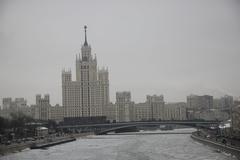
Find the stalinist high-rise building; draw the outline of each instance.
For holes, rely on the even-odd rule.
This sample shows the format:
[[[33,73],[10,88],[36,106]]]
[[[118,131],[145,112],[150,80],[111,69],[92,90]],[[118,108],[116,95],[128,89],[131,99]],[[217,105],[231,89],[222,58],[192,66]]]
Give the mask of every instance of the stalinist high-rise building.
[[[84,26],[85,34],[85,39],[84,43],[81,48],[81,54],[76,56],[76,81],[72,80],[72,74],[70,70],[62,70],[62,101],[64,109],[64,117],[90,117],[101,116],[105,115],[105,109],[109,102],[109,85],[108,70],[104,68],[98,70],[97,64],[97,60],[96,56],[93,57],[91,53],[91,46],[88,44],[87,39],[86,26]]]

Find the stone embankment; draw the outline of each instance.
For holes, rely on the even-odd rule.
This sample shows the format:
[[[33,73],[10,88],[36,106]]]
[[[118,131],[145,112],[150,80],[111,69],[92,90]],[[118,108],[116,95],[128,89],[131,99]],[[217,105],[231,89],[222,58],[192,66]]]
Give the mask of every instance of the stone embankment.
[[[77,139],[73,137],[62,137],[64,138],[51,139],[45,142],[41,143],[35,143],[29,147],[32,149],[39,149],[49,147],[60,144],[74,141]]]
[[[81,138],[91,135],[93,135],[93,133],[81,133],[77,134],[73,134],[61,137],[53,138],[50,139],[48,138],[43,139],[34,141],[30,141],[18,143],[14,143],[9,145],[0,145],[0,155],[5,155],[11,153],[18,152],[28,148],[30,148],[34,146],[38,146],[38,147],[42,146],[43,147],[47,147],[63,143],[73,141],[74,139]]]
[[[225,144],[218,141],[215,141],[211,139],[209,139],[205,137],[200,136],[196,133],[198,132],[194,132],[193,134],[192,132],[191,138],[193,138],[193,139],[202,143],[213,147],[219,149],[217,150],[225,152],[230,153],[235,156],[239,159],[240,159],[240,148],[236,146],[230,145],[225,143]]]

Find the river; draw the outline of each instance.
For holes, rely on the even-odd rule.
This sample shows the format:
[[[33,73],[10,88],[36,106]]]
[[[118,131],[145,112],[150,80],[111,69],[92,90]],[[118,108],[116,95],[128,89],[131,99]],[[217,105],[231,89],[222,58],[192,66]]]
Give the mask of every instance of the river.
[[[189,134],[146,134],[149,133],[156,133],[161,131],[154,131],[150,132],[143,132],[135,134],[117,135],[111,135],[91,136],[86,138],[78,139],[77,141],[59,145],[55,146],[45,149],[38,149],[34,150],[26,149],[24,151],[0,157],[0,159],[5,160],[235,160],[237,159],[228,154],[224,153],[219,153],[215,149],[197,142],[192,139]],[[179,132],[180,130],[176,131]]]

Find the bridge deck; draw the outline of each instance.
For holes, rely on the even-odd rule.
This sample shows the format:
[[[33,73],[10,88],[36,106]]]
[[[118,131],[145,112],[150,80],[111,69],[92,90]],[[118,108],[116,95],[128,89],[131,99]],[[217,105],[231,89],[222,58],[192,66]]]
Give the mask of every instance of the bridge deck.
[[[96,124],[92,124],[74,125],[67,125],[57,127],[59,128],[76,128],[93,127],[113,127],[128,126],[132,125],[136,126],[151,125],[162,125],[169,124],[182,125],[193,126],[200,125],[205,125],[210,126],[208,125],[215,126],[220,124],[220,122],[218,121],[153,121],[149,122],[146,121],[142,122],[130,122],[112,123]]]

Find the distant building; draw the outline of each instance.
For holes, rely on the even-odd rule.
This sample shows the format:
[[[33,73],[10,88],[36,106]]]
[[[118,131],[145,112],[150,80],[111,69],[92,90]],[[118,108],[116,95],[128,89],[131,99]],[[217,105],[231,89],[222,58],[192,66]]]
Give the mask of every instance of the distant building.
[[[34,119],[43,120],[54,120],[58,122],[61,121],[63,121],[64,111],[63,107],[59,105],[52,106],[50,103],[50,98],[49,94],[45,94],[43,97],[39,94],[37,95],[36,96],[36,104],[31,106],[30,109],[31,114]]]
[[[147,101],[146,101],[148,104],[150,108],[150,114],[149,118],[153,120],[164,120],[164,99],[163,95],[158,96],[156,95],[152,95],[154,96],[147,95]]]
[[[212,109],[213,107],[213,96],[205,95],[201,96],[195,95],[189,95],[191,96],[187,96],[187,108],[195,109],[199,110],[200,109]]]
[[[233,98],[233,96],[226,95],[220,98],[217,98],[213,100],[213,108],[218,109],[228,109],[232,107],[233,107],[234,103]]]
[[[134,104],[135,120],[136,121],[141,121],[158,120],[163,120],[165,119],[164,106],[164,99],[163,95],[158,96],[156,95],[152,95],[154,96],[147,95],[146,97],[146,101],[144,103],[140,103]]]
[[[169,103],[165,104],[164,110],[165,120],[185,120],[187,119],[186,110],[186,103],[184,102],[179,102],[175,103]]]
[[[234,103],[233,98],[233,96],[225,95],[225,96],[221,98],[223,104],[223,108],[232,108],[233,106],[233,101]]]
[[[240,97],[238,97],[238,98],[234,100],[233,105],[234,107],[240,105]]]
[[[3,109],[9,109],[11,107],[12,103],[12,98],[8,97],[9,98],[4,98],[2,99],[2,103]]]
[[[232,126],[234,134],[234,135],[238,135],[239,138],[240,136],[240,105],[236,106],[235,106],[232,111]]]
[[[207,111],[213,109],[213,96],[207,95],[200,96],[196,95],[189,95],[191,96],[187,96],[187,119],[191,120],[196,119],[200,119],[201,115],[200,117],[201,113],[202,113]]]
[[[97,58],[92,56],[91,51],[91,47],[87,41],[86,29],[85,25],[85,41],[81,49],[81,58],[80,55],[76,57],[76,81],[73,81],[71,71],[62,71],[62,101],[64,109],[64,117],[94,117],[101,116],[105,115],[105,110],[109,103],[109,88],[108,69],[103,68],[101,69],[97,69]]]
[[[145,102],[143,103],[138,103],[134,105],[135,113],[135,121],[147,121],[151,119],[152,119],[151,108],[149,104],[150,103]]]
[[[3,98],[2,103],[3,103],[3,107],[0,111],[0,116],[6,118],[11,118],[11,114],[13,113],[17,113],[21,112],[21,113],[26,115],[31,116],[30,108],[31,107],[27,106],[27,101],[23,98],[15,98],[15,100],[12,100],[12,98]]]
[[[3,98],[2,102],[3,104],[3,109],[13,109],[25,107],[27,106],[27,101],[23,98],[15,98],[14,102],[11,97],[10,99],[9,97],[7,98]]]
[[[39,120],[40,118],[40,113],[39,115],[40,107],[38,105],[34,104],[35,105],[31,105],[30,108],[31,115],[33,119]]]
[[[120,122],[126,122],[133,121],[134,119],[134,104],[131,100],[131,94],[132,93],[124,91],[126,92],[117,92],[116,94],[116,98],[117,114],[117,121]]]
[[[23,108],[27,106],[27,100],[26,100],[23,98],[15,98],[15,101],[14,102],[17,108]]]
[[[50,106],[51,108],[50,101],[50,96],[47,94],[45,94],[43,98],[42,98],[40,94],[36,95],[36,108],[38,108],[39,115],[39,119],[42,120],[49,120],[50,118]]]
[[[51,106],[49,110],[49,118],[50,120],[54,120],[58,122],[63,121],[64,113],[63,107],[59,105],[54,105],[56,106]]]
[[[225,121],[229,119],[229,114],[226,112],[224,112],[218,109],[211,109],[209,110],[199,110],[194,112],[194,119],[210,120],[214,120],[213,121],[217,120],[221,121]]]

